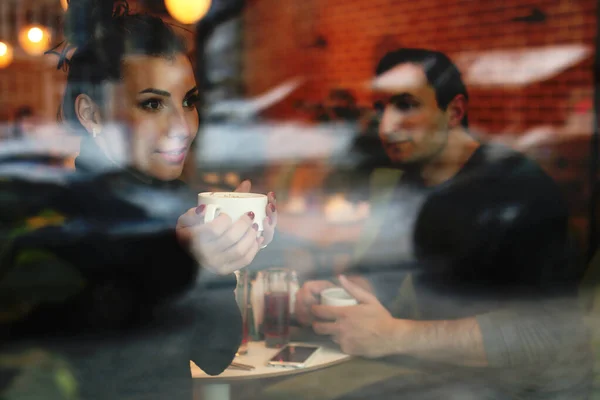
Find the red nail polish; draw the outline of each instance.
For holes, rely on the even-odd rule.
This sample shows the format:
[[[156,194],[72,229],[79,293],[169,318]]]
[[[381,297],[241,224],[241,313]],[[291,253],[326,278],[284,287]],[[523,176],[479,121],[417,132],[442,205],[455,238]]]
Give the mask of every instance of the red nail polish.
[[[195,211],[198,215],[202,213],[204,210],[206,206],[203,203],[202,205],[198,206]]]
[[[254,223],[252,226],[252,228],[256,231],[258,231],[259,227],[257,223]]]
[[[272,204],[270,205],[271,209],[272,212],[276,212],[276,208],[275,204]]]
[[[253,221],[255,217],[254,211],[253,213],[252,211],[247,214]]]
[[[276,196],[275,192],[269,192],[269,195],[275,200],[276,200]]]

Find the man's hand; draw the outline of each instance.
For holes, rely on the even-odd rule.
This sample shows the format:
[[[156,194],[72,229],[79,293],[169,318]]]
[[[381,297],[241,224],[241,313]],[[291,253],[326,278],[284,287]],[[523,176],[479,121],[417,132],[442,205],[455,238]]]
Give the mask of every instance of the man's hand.
[[[323,290],[337,286],[330,281],[308,281],[296,292],[296,302],[295,311],[298,322],[305,326],[310,326],[314,320],[311,311],[311,307],[314,305],[319,304],[320,300],[320,294]]]
[[[398,345],[396,336],[403,321],[394,319],[372,293],[371,293],[342,276],[339,279],[341,285],[360,303],[355,306],[341,307],[318,305],[312,305],[312,314],[318,321],[313,323],[313,329],[318,334],[332,336],[333,341],[339,344],[345,354],[374,358],[393,354]]]

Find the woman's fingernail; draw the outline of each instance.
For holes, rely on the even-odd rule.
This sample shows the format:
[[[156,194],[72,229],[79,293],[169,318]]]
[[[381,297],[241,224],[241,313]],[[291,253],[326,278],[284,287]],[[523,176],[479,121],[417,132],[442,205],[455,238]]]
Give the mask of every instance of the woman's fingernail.
[[[254,212],[250,211],[247,215],[253,220],[254,220],[255,216]]]
[[[256,231],[258,231],[259,227],[257,223],[254,223],[252,226],[252,228]]]
[[[275,192],[269,192],[269,195],[275,200],[276,200],[276,196]]]
[[[198,206],[195,211],[197,215],[200,215],[204,210],[206,206],[203,204],[199,206]]]
[[[276,212],[276,208],[275,204],[271,204],[270,207],[272,212]]]

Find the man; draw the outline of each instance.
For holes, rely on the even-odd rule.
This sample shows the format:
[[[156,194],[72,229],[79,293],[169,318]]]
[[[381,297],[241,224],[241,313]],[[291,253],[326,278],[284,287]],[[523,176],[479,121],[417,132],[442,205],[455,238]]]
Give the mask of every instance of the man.
[[[367,234],[360,243],[368,243],[356,270],[361,276],[339,277],[339,283],[360,302],[358,306],[339,308],[318,305],[319,292],[335,284],[327,281],[307,282],[298,293],[296,305],[298,320],[321,335],[328,335],[348,354],[370,358],[397,356],[414,358],[435,379],[413,386],[427,389],[410,391],[404,382],[379,385],[357,395],[411,393],[410,398],[473,395],[477,398],[525,397],[534,399],[534,393],[569,398],[585,398],[589,385],[589,360],[586,356],[584,332],[574,299],[581,271],[569,262],[566,208],[554,183],[533,162],[510,150],[478,142],[468,132],[468,94],[457,67],[443,53],[419,49],[402,49],[386,54],[377,67],[373,87],[383,106],[378,134],[390,164],[384,175],[373,174],[380,180],[372,195],[373,220],[370,239]]]

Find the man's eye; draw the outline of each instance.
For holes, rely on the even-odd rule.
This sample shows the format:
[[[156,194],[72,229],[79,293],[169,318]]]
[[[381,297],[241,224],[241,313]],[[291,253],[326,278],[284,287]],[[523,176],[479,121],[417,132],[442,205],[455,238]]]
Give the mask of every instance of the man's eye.
[[[382,101],[375,101],[373,105],[374,110],[378,113],[383,113],[385,109],[385,103]]]
[[[159,110],[163,107],[163,104],[161,100],[155,99],[150,99],[144,101],[139,104],[141,108],[154,111]]]
[[[418,108],[419,107],[419,103],[413,100],[407,99],[393,99],[389,102],[393,107],[401,111],[410,111]]]
[[[392,97],[389,102],[394,108],[400,111],[410,111],[419,108],[420,105],[418,101],[402,96],[397,97]]]

